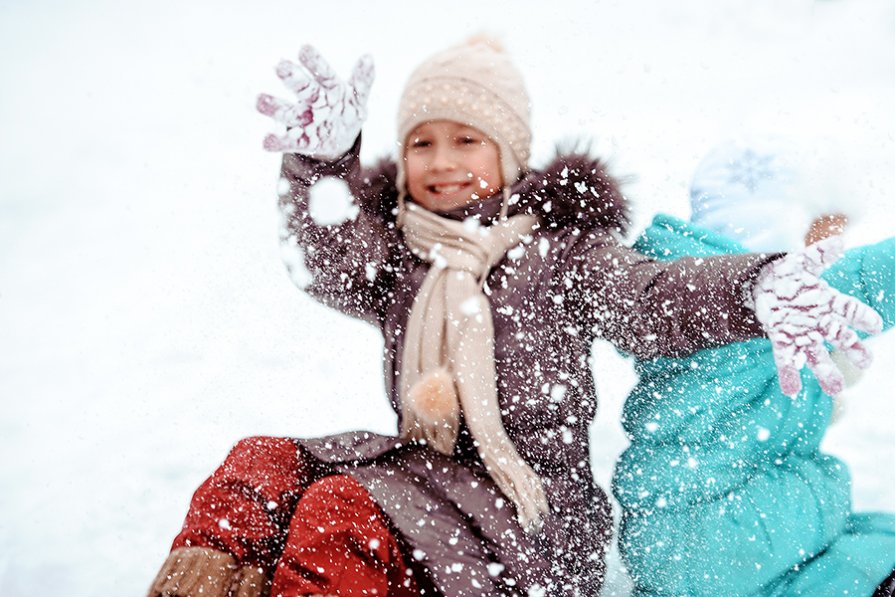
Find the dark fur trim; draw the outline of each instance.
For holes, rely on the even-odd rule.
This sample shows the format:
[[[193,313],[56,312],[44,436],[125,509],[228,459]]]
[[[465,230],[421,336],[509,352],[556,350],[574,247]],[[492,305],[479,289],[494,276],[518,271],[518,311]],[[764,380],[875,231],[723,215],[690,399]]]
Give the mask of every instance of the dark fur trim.
[[[548,227],[564,227],[575,226],[585,230],[600,228],[613,230],[623,235],[627,232],[630,222],[627,202],[620,189],[618,181],[610,175],[602,161],[583,153],[558,155],[544,170],[531,172],[513,191],[519,193],[523,204],[531,209]]]
[[[613,230],[624,236],[630,223],[628,202],[621,192],[618,180],[609,174],[603,161],[583,153],[559,154],[544,170],[532,170],[511,188],[511,193],[519,195],[523,210],[537,215],[544,224],[551,228],[573,226],[586,230],[599,228]],[[397,168],[393,161],[384,158],[373,168],[364,171],[364,193],[363,208],[390,219],[394,218],[397,205],[397,192],[395,186]]]

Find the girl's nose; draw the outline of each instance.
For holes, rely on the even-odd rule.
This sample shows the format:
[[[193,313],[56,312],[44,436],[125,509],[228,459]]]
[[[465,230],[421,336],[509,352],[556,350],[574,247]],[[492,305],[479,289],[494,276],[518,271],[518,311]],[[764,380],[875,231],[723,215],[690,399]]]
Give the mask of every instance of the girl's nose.
[[[456,168],[456,160],[450,148],[443,146],[436,146],[433,155],[430,167],[433,171],[437,171],[450,170]]]

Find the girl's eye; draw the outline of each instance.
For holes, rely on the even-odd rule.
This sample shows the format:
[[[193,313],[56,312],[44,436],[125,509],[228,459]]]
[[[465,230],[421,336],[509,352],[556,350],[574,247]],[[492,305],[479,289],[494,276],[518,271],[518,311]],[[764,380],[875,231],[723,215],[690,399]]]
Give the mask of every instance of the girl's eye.
[[[413,148],[423,148],[428,147],[432,144],[430,141],[423,139],[414,139],[410,146]]]
[[[459,140],[461,144],[468,145],[472,145],[480,143],[481,142],[477,139],[471,136],[464,136],[459,139]]]

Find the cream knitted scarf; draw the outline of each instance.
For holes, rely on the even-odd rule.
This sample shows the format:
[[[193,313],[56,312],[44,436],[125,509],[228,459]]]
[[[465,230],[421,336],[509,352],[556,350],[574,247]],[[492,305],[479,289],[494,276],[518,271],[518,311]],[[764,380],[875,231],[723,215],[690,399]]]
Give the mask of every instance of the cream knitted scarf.
[[[432,264],[413,303],[406,332],[400,381],[402,416],[401,436],[426,441],[431,447],[447,455],[452,453],[456,442],[461,410],[487,471],[501,490],[515,504],[520,522],[529,532],[537,531],[548,506],[540,478],[520,456],[503,427],[498,400],[494,348],[494,331],[489,302],[483,291],[484,281],[491,269],[507,252],[530,234],[536,221],[533,216],[515,216],[486,227],[469,225],[444,218],[409,202],[404,205],[402,223],[405,239],[412,251]]]

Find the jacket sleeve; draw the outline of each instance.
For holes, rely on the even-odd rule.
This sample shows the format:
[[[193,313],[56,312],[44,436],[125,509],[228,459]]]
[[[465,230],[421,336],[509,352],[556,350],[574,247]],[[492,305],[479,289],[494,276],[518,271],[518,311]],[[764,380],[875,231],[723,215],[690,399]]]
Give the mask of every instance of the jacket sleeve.
[[[840,291],[853,296],[875,309],[883,318],[884,329],[889,329],[895,326],[895,237],[874,244],[863,246],[847,251],[844,257],[834,264],[823,276],[830,285]]]
[[[640,359],[683,356],[701,349],[764,336],[751,307],[751,289],[761,267],[780,256],[776,254],[727,255],[708,257],[687,257],[672,261],[656,261],[622,245],[607,233],[591,232],[570,246],[555,284],[563,288],[566,305],[582,324],[590,327],[596,335],[610,341],[620,349]]]
[[[284,154],[281,173],[280,206],[283,217],[281,237],[284,260],[294,283],[315,299],[346,314],[377,324],[382,320],[394,281],[394,256],[400,240],[395,225],[365,204],[382,198],[370,197],[373,192],[388,192],[394,186],[384,189],[370,180],[370,173],[361,170],[359,158],[360,137],[353,148],[335,162],[320,161],[296,154]],[[328,176],[345,182],[356,207],[345,221],[331,225],[316,222],[311,213],[309,204],[313,186]]]

